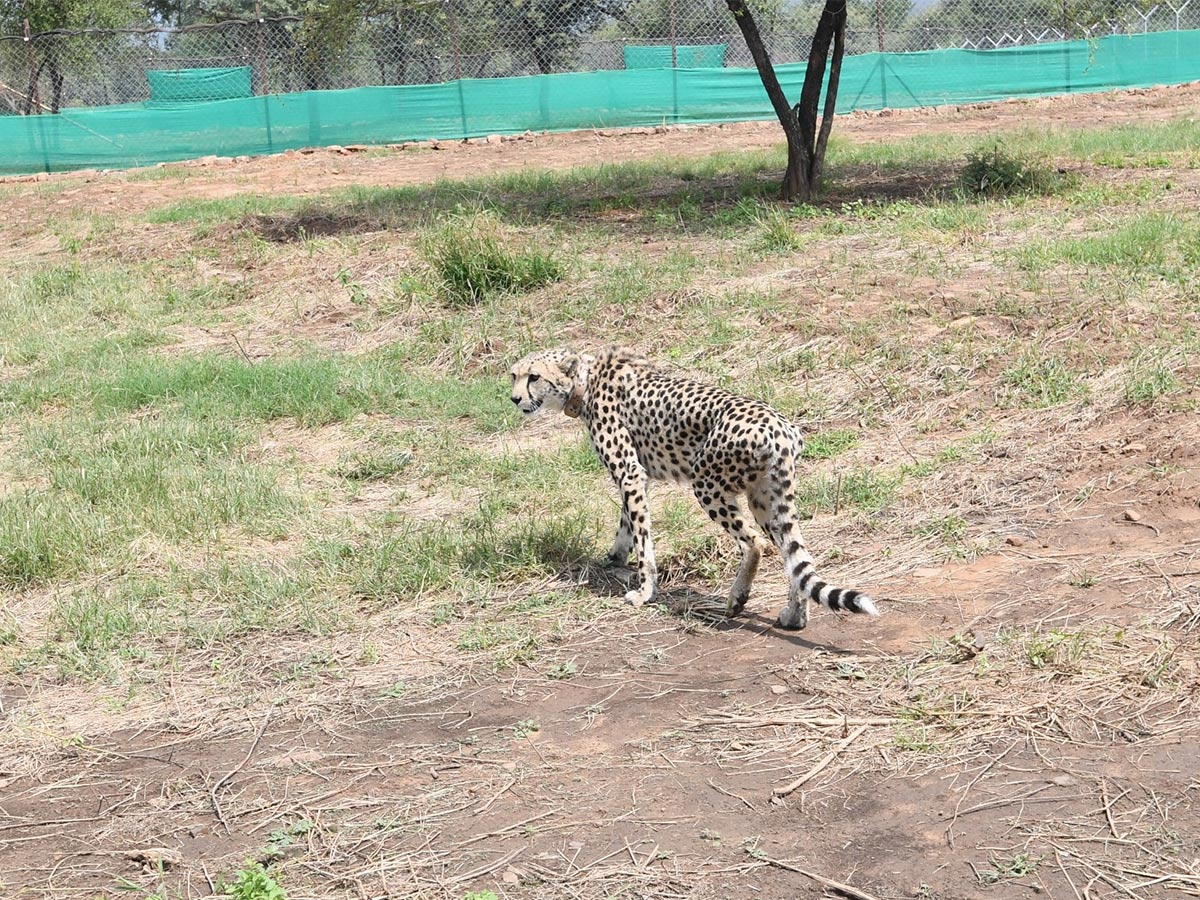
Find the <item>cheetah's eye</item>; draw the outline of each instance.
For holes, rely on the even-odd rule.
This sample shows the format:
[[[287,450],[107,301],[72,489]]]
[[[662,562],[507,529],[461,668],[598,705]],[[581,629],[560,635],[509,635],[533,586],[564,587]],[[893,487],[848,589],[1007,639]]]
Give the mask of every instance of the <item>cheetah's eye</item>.
[[[535,383],[540,380],[540,375],[533,373],[528,376],[528,383],[531,384]]]

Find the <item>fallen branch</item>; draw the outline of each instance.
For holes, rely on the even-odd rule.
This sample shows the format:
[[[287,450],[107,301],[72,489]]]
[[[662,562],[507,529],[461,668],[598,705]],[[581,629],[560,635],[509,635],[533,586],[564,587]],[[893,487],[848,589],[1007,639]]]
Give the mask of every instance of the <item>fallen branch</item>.
[[[773,793],[776,797],[783,797],[793,792],[817,775],[833,761],[837,756],[866,731],[869,726],[865,724],[859,726],[841,741],[804,775],[789,784],[774,788]]]
[[[218,793],[223,786],[246,765],[258,746],[269,723],[275,707],[269,707],[262,723],[258,730],[250,747],[242,761],[218,781],[210,791],[210,797],[215,814],[225,829],[227,834],[231,834],[231,830],[221,810],[218,798]]]
[[[853,887],[787,863],[761,856],[762,861],[779,868],[802,875],[836,892],[857,900],[879,900],[875,896]]]

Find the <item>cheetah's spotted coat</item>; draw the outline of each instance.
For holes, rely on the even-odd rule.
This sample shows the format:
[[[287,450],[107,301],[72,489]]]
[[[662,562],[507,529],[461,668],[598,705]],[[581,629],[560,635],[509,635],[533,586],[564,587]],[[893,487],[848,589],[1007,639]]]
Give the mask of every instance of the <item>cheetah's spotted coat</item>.
[[[526,415],[542,410],[559,410],[584,421],[594,448],[622,495],[622,516],[608,562],[622,566],[636,550],[636,578],[625,599],[638,607],[654,595],[657,574],[650,527],[647,480],[672,480],[690,485],[698,501],[741,547],[742,559],[727,603],[730,616],[743,610],[761,559],[761,539],[751,530],[738,501],[744,493],[757,526],[779,547],[789,574],[789,601],[778,617],[778,625],[795,630],[807,625],[809,598],[830,609],[877,615],[874,603],[862,592],[830,586],[817,577],[799,530],[795,506],[795,470],[804,443],[796,428],[767,404],[668,373],[628,350],[610,347],[593,356],[562,348],[533,353],[512,367],[512,400]]]

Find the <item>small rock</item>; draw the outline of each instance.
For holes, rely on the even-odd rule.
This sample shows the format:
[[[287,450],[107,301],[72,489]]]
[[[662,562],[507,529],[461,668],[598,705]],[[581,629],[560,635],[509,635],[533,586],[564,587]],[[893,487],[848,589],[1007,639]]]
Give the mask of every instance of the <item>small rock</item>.
[[[770,687],[771,693],[778,695],[782,695],[788,693],[789,690],[787,686],[775,684]]]
[[[206,155],[192,160],[191,165],[198,166],[210,166],[216,164],[218,157],[215,155]]]
[[[370,148],[366,145],[358,144],[348,145],[344,149],[350,153],[356,153],[365,152]]]
[[[241,155],[234,157],[234,161],[239,164],[248,162],[251,160],[251,156],[247,155]]]
[[[213,160],[213,165],[222,166],[234,165],[234,158],[227,156],[216,156]]]
[[[501,877],[503,883],[511,885],[516,885],[520,883],[520,876],[517,870],[510,867],[504,871]]]
[[[1005,538],[1005,543],[1011,546],[1018,547],[1024,546],[1026,542],[1023,538],[1017,535],[1011,535]]]
[[[729,750],[739,751],[745,748],[743,746],[739,741],[732,741],[729,745]]]
[[[1142,442],[1133,442],[1126,445],[1125,450],[1130,453],[1144,452],[1147,448],[1146,444]]]
[[[501,135],[497,134],[490,134],[485,139],[486,144],[500,144],[503,139]]]
[[[43,182],[49,180],[49,174],[45,172],[38,172],[31,177],[31,180],[35,182]]]
[[[1051,779],[1051,783],[1057,786],[1064,787],[1069,787],[1078,784],[1077,779],[1070,775],[1065,773],[1056,776]]]
[[[1141,516],[1137,511],[1130,509],[1126,509],[1123,513],[1123,519],[1130,522],[1137,522],[1141,521]]]

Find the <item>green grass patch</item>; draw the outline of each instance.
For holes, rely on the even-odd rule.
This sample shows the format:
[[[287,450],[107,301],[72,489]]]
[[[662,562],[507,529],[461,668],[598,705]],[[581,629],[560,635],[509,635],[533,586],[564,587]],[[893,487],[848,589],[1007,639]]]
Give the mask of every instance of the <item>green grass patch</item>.
[[[177,202],[151,211],[146,218],[151,224],[180,224],[209,226],[225,222],[237,221],[248,216],[273,214],[302,207],[307,201],[299,196],[242,194],[233,197],[208,199],[191,199]]]
[[[296,509],[296,500],[279,486],[279,473],[270,465],[252,464],[240,446],[247,437],[228,426],[193,421],[138,419],[112,428],[87,424],[36,429],[29,438],[30,453],[56,493],[95,510],[111,522],[109,528],[147,530],[171,540],[196,539],[214,535],[221,527],[236,525],[263,534],[283,525]]]
[[[220,352],[185,355],[153,355],[132,352],[127,345],[103,343],[75,361],[61,360],[20,381],[0,382],[0,411],[5,405],[36,412],[48,404],[88,405],[100,415],[151,411],[180,413],[194,422],[245,423],[290,419],[309,427],[345,421],[359,414],[383,412],[401,416],[450,422],[465,419],[487,434],[509,428],[516,420],[499,376],[437,377],[414,371],[407,346],[399,345],[360,355],[309,352],[294,356],[282,355],[254,361]]]
[[[1187,240],[1194,235],[1177,217],[1160,213],[1146,213],[1127,221],[1108,233],[1070,239],[1034,243],[1018,251],[1018,259],[1023,269],[1041,271],[1061,263],[1079,265],[1091,268],[1115,269],[1129,273],[1162,269],[1174,255],[1186,253]]]
[[[354,541],[338,540],[319,542],[314,552],[328,575],[348,585],[351,597],[373,604],[404,602],[466,580],[497,584],[556,573],[593,557],[599,527],[594,515],[578,512],[539,516],[505,515],[501,507],[486,501],[476,513],[452,524],[396,521],[385,530]]]
[[[832,429],[804,436],[804,442],[803,457],[807,459],[820,460],[830,459],[856,446],[859,442],[859,436],[857,431],[845,429]]]
[[[802,512],[808,511],[813,514],[855,508],[870,512],[879,512],[888,506],[894,498],[901,482],[900,476],[870,469],[834,476],[820,474],[801,479],[798,487],[796,500],[797,506]]]

